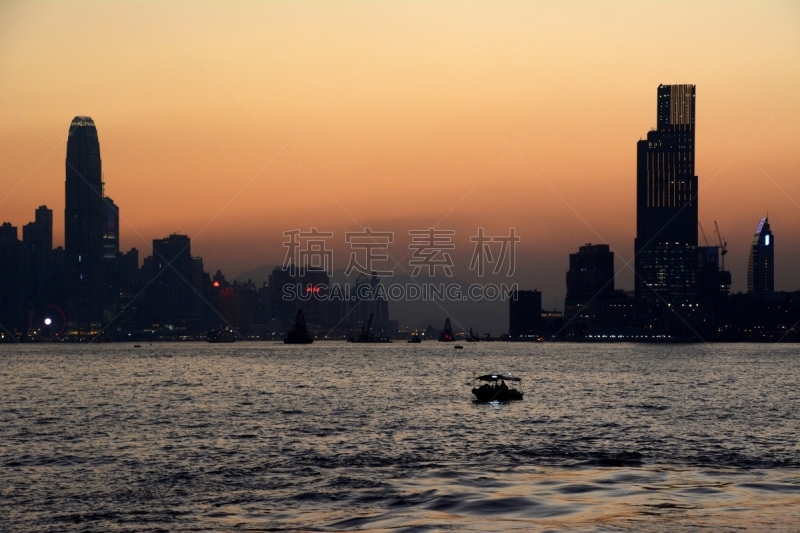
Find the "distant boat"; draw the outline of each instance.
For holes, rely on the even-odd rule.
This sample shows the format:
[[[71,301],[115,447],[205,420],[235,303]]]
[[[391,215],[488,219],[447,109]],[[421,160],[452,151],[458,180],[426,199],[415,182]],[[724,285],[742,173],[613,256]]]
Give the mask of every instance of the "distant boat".
[[[422,341],[420,336],[416,334],[414,334],[410,340],[409,339],[408,343],[421,343]]]
[[[136,348],[140,348],[142,346],[140,345],[135,345],[132,347]]]
[[[439,337],[439,342],[454,342],[455,340],[454,334],[452,328],[449,318],[446,318],[444,328],[442,332]]]
[[[368,321],[366,325],[362,327],[361,332],[359,333],[357,338],[353,338],[352,336],[348,337],[348,342],[363,343],[391,343],[392,341],[387,337],[381,335],[375,336],[370,332],[374,314],[371,313]]]
[[[216,330],[212,330],[207,333],[207,342],[212,343],[232,343],[236,341],[236,333],[227,327],[222,329]]]
[[[297,313],[294,328],[288,332],[286,337],[284,340],[284,344],[309,344],[313,343],[313,338],[310,334],[307,326],[305,320],[302,310],[300,309]]]
[[[461,345],[456,345],[455,344],[454,349],[463,349],[463,346]]]
[[[469,333],[467,338],[467,342],[479,342],[483,340],[485,339],[481,339],[478,333],[473,333],[473,329],[470,326]]]

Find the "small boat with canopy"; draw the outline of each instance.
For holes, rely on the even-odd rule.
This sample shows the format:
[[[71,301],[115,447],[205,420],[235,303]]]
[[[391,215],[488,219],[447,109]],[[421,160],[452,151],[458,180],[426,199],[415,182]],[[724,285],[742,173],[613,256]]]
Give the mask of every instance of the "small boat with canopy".
[[[473,387],[472,392],[475,396],[477,402],[484,403],[496,401],[501,402],[519,400],[523,400],[522,379],[509,373],[496,373],[473,377]]]

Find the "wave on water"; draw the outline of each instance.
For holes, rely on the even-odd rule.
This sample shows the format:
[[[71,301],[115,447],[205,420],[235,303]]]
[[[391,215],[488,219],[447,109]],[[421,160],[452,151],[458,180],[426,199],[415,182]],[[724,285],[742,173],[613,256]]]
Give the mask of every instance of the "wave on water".
[[[3,354],[4,385],[0,390],[0,508],[6,528],[29,531],[217,531],[244,530],[495,531],[508,527],[525,531],[693,531],[712,520],[716,530],[790,531],[796,528],[800,498],[800,362],[793,350],[779,347],[765,356],[758,347],[724,346],[699,358],[696,346],[591,346],[472,343],[456,356],[437,344],[371,346],[366,353],[359,346],[333,342],[293,349],[266,343],[226,346],[177,344],[158,347],[158,358],[114,344],[83,352],[80,346],[25,346]],[[473,403],[469,385],[472,374],[500,368],[524,377],[525,400],[497,406]]]

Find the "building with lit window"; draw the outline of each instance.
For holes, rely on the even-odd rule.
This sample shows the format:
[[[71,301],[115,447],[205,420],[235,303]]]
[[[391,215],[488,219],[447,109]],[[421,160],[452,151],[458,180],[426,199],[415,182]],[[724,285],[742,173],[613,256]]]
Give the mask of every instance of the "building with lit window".
[[[104,224],[103,247],[103,272],[105,287],[105,292],[103,304],[103,324],[107,323],[114,319],[119,309],[120,292],[119,249],[119,209],[110,197],[104,197]]]
[[[108,294],[107,281],[104,274],[108,208],[104,200],[99,140],[97,130],[91,117],[79,116],[71,121],[67,143],[65,192],[65,289],[67,304],[66,314],[68,329],[73,332],[99,331],[103,321],[105,304]]]
[[[597,318],[603,302],[614,295],[614,254],[607,244],[594,245],[589,244],[580,247],[578,252],[569,255],[570,268],[566,275],[566,282],[567,288],[564,312],[565,319],[572,322],[581,321],[594,322]]]
[[[637,143],[637,232],[635,240],[635,292],[638,322],[648,327],[685,325],[693,323],[697,302],[698,262],[697,236],[698,220],[698,179],[695,173],[695,85],[659,85],[657,92],[657,127]]]
[[[774,237],[771,231],[768,218],[762,218],[759,223],[756,230],[751,247],[748,263],[748,292],[753,293],[770,293],[774,292]]]

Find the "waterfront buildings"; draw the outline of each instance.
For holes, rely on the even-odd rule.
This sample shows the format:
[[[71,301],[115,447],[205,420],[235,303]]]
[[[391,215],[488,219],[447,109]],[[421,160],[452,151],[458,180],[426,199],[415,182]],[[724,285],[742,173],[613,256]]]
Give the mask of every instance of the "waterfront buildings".
[[[543,334],[544,330],[544,323],[542,319],[542,295],[540,291],[536,290],[519,290],[511,293],[509,303],[509,337],[513,340],[536,338]]]
[[[606,243],[597,245],[588,244],[580,247],[578,253],[569,254],[570,268],[566,275],[566,285],[567,289],[565,301],[564,314],[566,320],[580,319],[590,321],[596,320],[603,302],[614,295],[614,254]]]
[[[566,275],[567,287],[564,315],[565,326],[564,335],[568,338],[583,338],[589,335],[592,329],[601,328],[631,326],[635,320],[635,300],[631,298],[622,290],[615,289],[614,253],[607,244],[591,245],[580,246],[578,253],[570,254],[570,268]]]
[[[760,220],[755,232],[750,251],[748,262],[748,292],[753,293],[774,293],[774,237],[771,231],[768,218],[766,217]]]
[[[389,302],[380,278],[363,274],[331,301],[316,299],[317,291],[330,290],[331,280],[327,271],[309,268],[302,277],[277,267],[263,287],[249,281],[228,283],[220,271],[211,279],[199,257],[192,257],[189,236],[175,234],[153,241],[153,254],[141,261],[135,248],[124,254],[119,252],[119,208],[105,195],[97,130],[91,117],[74,117],[67,145],[65,228],[66,249],[53,249],[53,212],[45,206],[37,208],[34,221],[23,226],[20,242],[17,227],[7,222],[0,226],[0,339],[90,339],[102,328],[106,339],[130,339],[140,334],[154,338],[189,338],[209,329],[229,326],[251,337],[279,338],[290,326],[298,308],[302,309],[316,334],[342,338],[358,330],[372,318],[373,332],[385,334],[397,330],[397,322],[389,320]],[[774,293],[774,239],[767,218],[760,222],[751,246],[748,267],[748,294],[729,296],[730,273],[720,267],[720,250],[727,251],[721,237],[719,246],[697,246],[698,179],[694,174],[695,87],[691,85],[658,86],[657,127],[637,144],[635,298],[614,287],[614,254],[606,244],[582,246],[570,256],[564,317],[556,312],[541,313],[541,292],[520,290],[509,303],[509,332],[512,339],[564,338],[569,339],[729,339],[780,340],[796,328],[800,310],[800,293]],[[40,323],[57,313],[67,318],[45,335]],[[293,299],[284,299],[288,285],[300,286]]]
[[[50,293],[49,281],[51,277],[53,268],[52,255],[53,211],[42,204],[35,212],[35,220],[23,226],[23,243],[26,260],[26,285],[25,289],[28,299],[34,307],[40,307],[46,304]]]
[[[152,286],[150,294],[153,316],[157,322],[164,324],[176,322],[184,323],[192,318],[194,307],[194,292],[192,287],[193,273],[193,265],[190,246],[190,239],[187,235],[172,234],[165,238],[153,240],[152,273]]]
[[[698,263],[697,237],[698,219],[698,178],[695,174],[695,85],[659,85],[657,92],[657,125],[637,146],[637,223],[635,243],[635,293],[639,324],[650,327],[674,325],[678,321],[685,324],[693,322],[697,301]]]
[[[10,339],[15,337],[14,330],[24,327],[25,306],[24,259],[23,243],[18,239],[18,228],[5,221],[0,227],[0,337]]]
[[[68,329],[74,331],[99,331],[102,326],[105,310],[112,305],[108,300],[109,293],[105,271],[109,261],[106,257],[105,239],[108,232],[108,221],[110,216],[118,220],[118,212],[110,199],[104,197],[100,151],[97,129],[92,119],[85,116],[77,116],[71,122],[67,144],[65,193],[65,268],[66,310]]]

